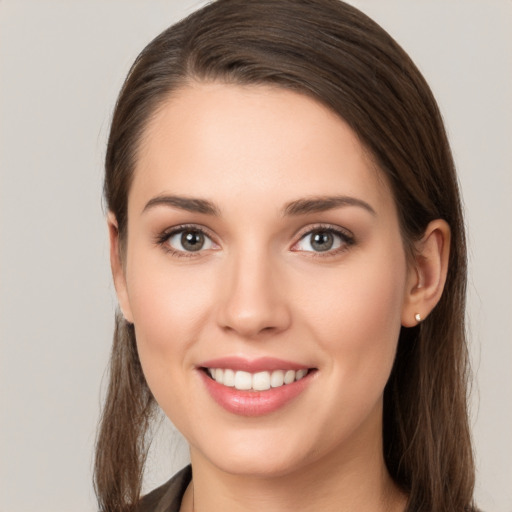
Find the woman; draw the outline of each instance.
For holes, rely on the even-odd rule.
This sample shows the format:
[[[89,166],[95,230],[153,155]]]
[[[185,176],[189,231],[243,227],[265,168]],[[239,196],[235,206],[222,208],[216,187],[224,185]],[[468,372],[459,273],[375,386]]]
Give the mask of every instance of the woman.
[[[428,86],[410,59],[388,34],[356,9],[336,0],[218,0],[162,33],[138,56],[120,93],[113,119],[106,158],[105,196],[107,201],[113,275],[121,311],[116,320],[109,389],[97,445],[95,482],[101,510],[172,511],[262,510],[471,511],[474,474],[466,405],[467,356],[464,336],[465,258],[464,230],[454,166],[439,111]],[[140,501],[141,482],[148,441],[147,434],[157,403],[190,444],[191,466]]]

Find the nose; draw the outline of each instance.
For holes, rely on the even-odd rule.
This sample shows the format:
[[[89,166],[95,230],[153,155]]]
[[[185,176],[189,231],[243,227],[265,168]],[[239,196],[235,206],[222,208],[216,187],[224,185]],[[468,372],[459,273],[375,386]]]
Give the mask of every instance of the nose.
[[[221,281],[221,288],[220,299],[218,306],[218,324],[224,330],[234,332],[245,338],[255,338],[270,334],[282,332],[290,326],[291,318],[289,304],[286,298],[286,290],[282,273],[277,266],[268,255],[253,253],[251,255],[241,254],[226,261],[226,266]]]

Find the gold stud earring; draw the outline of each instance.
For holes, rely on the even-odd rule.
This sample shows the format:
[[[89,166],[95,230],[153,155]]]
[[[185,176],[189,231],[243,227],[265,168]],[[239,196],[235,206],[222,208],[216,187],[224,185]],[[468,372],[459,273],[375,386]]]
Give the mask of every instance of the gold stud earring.
[[[421,322],[422,319],[420,314],[418,313],[415,314],[415,319],[418,323]]]

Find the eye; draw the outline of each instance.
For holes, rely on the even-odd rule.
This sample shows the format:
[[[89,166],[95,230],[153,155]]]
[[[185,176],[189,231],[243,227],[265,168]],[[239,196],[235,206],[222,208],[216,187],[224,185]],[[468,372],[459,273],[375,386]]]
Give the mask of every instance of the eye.
[[[332,228],[318,228],[308,232],[300,238],[300,240],[294,245],[293,250],[298,251],[322,253],[333,252],[337,252],[354,242],[353,238],[347,234]]]
[[[186,253],[191,253],[214,248],[213,240],[201,230],[196,228],[181,228],[163,236],[161,242],[169,247],[171,251]]]

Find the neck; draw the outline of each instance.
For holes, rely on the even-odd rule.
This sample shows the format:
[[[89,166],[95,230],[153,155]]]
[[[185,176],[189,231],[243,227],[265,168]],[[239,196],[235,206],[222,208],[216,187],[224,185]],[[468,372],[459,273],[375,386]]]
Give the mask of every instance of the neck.
[[[220,510],[227,512],[254,512],[264,510],[268,512],[316,512],[320,509],[324,512],[340,512],[357,510],[361,512],[402,512],[405,508],[406,498],[393,482],[386,468],[382,454],[382,443],[380,439],[373,444],[355,448],[352,444],[349,450],[343,450],[343,454],[334,451],[321,459],[299,468],[291,473],[266,475],[247,475],[231,474],[218,468],[192,450],[193,483],[183,501],[182,512],[212,512]]]

